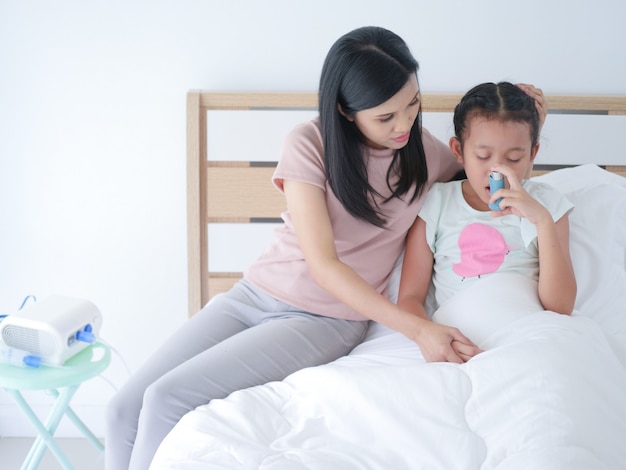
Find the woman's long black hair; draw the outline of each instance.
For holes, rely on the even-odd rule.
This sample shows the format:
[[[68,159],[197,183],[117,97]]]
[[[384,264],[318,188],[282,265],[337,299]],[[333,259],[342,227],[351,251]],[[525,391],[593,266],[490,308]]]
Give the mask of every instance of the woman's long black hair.
[[[321,130],[323,140],[326,175],[333,192],[348,212],[382,228],[386,222],[381,211],[375,204],[374,196],[380,196],[369,183],[366,164],[362,154],[363,136],[355,124],[340,114],[338,104],[346,114],[353,116],[356,112],[378,106],[392,97],[406,84],[412,74],[417,74],[418,64],[401,38],[392,32],[380,27],[364,27],[352,31],[339,38],[329,51],[322,69],[319,91],[319,110]],[[426,159],[421,136],[421,107],[406,146],[397,150],[387,173],[387,184],[393,194],[386,200],[404,195],[415,185],[412,201],[420,194],[428,179]],[[398,182],[392,188],[391,179],[397,175]]]

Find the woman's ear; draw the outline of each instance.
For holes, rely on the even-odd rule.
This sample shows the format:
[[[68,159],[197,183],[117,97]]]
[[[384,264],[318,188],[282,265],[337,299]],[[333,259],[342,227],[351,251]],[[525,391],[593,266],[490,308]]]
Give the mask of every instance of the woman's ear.
[[[459,140],[456,136],[454,136],[450,138],[449,145],[450,149],[458,162],[462,164],[463,162],[462,146]]]
[[[337,108],[339,113],[347,119],[348,121],[353,122],[354,122],[354,117],[346,113],[343,109],[340,103],[337,103]]]

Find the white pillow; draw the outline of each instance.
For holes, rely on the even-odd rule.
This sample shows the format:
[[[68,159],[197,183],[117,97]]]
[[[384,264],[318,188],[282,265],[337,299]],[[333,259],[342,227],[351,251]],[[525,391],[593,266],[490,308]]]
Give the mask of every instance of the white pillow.
[[[566,194],[580,189],[597,186],[603,184],[612,184],[626,189],[626,178],[610,172],[594,164],[586,164],[568,168],[563,168],[532,178],[535,180],[547,183],[559,188],[562,193]]]
[[[623,363],[626,364],[626,179],[593,165],[585,165],[576,167],[558,170],[535,178],[560,189],[576,207],[570,215],[570,251],[578,285],[578,293],[575,307],[577,315],[583,315],[593,319],[601,326]]]

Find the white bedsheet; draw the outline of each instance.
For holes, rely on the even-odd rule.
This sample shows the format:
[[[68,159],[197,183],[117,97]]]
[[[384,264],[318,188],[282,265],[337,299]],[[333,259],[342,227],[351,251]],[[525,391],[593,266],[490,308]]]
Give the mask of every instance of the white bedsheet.
[[[485,325],[472,332],[486,351],[465,364],[425,363],[417,346],[399,334],[374,324],[365,342],[349,355],[327,365],[301,370],[282,381],[243,390],[199,408],[185,416],[161,444],[150,469],[500,469],[620,469],[626,464],[626,372],[597,322],[579,314],[570,317],[542,311],[532,302],[516,302],[505,294],[490,299],[489,308],[485,307],[486,292],[501,292],[524,297],[533,296],[534,283],[525,283],[516,295],[507,276],[492,276],[489,284],[478,283],[463,294],[464,315],[473,319],[472,324]],[[494,327],[489,319],[505,305],[517,307],[508,314],[508,321]],[[453,323],[465,321],[444,312],[434,318]]]

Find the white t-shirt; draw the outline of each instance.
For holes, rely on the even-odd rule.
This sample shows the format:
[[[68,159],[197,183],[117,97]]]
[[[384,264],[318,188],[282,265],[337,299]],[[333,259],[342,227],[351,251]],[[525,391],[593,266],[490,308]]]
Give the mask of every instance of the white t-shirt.
[[[416,217],[428,188],[434,181],[445,181],[451,179],[460,168],[447,146],[433,137],[428,131],[423,130],[423,142],[427,160],[429,180],[420,198],[411,203],[395,198],[380,206],[387,221],[386,228],[377,227],[348,213],[337,199],[328,184],[324,167],[324,155],[319,121],[316,119],[296,127],[287,137],[273,179],[275,186],[282,192],[284,179],[309,183],[324,189],[338,255],[341,261],[348,265],[379,292],[385,291],[394,264],[404,245],[406,234]],[[275,239],[268,248],[244,273],[246,279],[261,290],[284,302],[309,312],[321,315],[352,320],[368,320],[365,316],[349,308],[320,287],[312,278],[299,245],[289,212],[281,214],[285,223],[275,230]],[[369,183],[384,197],[391,195],[386,182],[386,174],[393,157],[393,149],[377,150],[364,147]]]
[[[511,215],[496,217],[491,216],[490,211],[478,211],[469,206],[462,195],[461,181],[446,183],[438,183],[433,185],[427,195],[418,216],[426,222],[426,235],[427,241],[434,255],[434,269],[433,280],[438,307],[459,291],[482,278],[496,272],[516,272],[530,279],[539,280],[539,264],[536,227],[526,219]],[[525,179],[522,186],[530,195],[546,207],[556,222],[573,209],[573,205],[556,189],[546,184]]]

